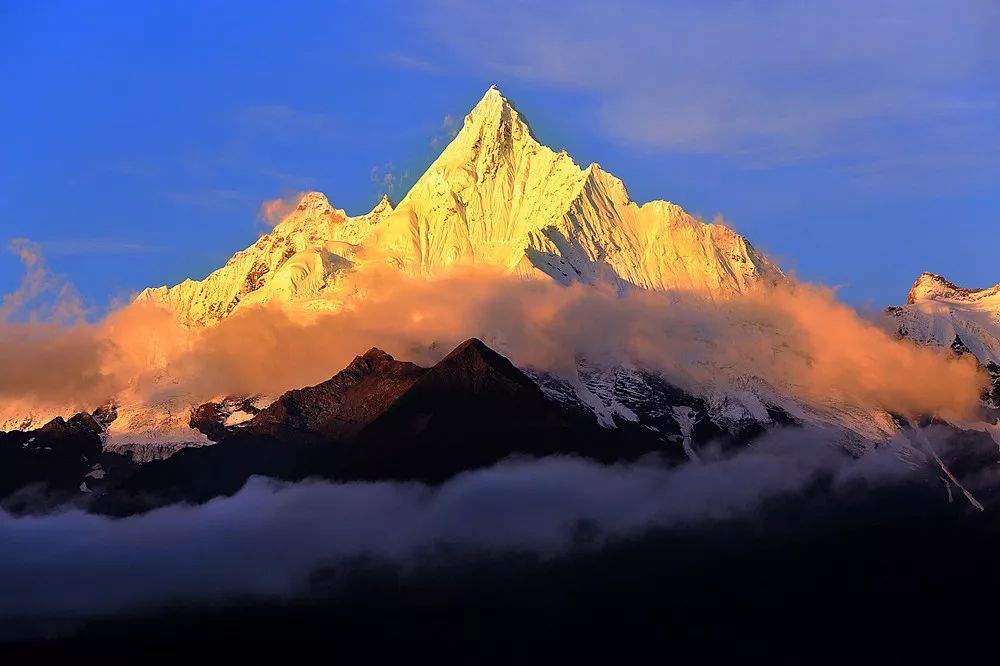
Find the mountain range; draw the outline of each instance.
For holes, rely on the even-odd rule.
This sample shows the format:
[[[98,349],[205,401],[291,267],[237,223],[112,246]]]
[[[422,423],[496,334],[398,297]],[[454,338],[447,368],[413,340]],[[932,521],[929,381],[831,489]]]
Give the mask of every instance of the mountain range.
[[[268,234],[201,281],[187,280],[175,286],[143,290],[136,299],[167,306],[185,325],[208,326],[249,305],[277,301],[319,309],[341,308],[353,296],[338,289],[346,273],[372,262],[390,265],[407,274],[432,275],[450,266],[475,264],[493,266],[519,275],[548,277],[562,283],[606,279],[644,289],[698,290],[721,296],[746,292],[761,282],[782,280],[784,274],[740,235],[720,224],[704,224],[668,201],[653,201],[640,206],[631,200],[623,182],[594,163],[582,169],[564,152],[556,152],[538,142],[524,119],[496,87],[491,87],[467,116],[460,131],[395,208],[385,197],[368,214],[353,217],[333,207],[320,191],[304,194],[293,211]]]
[[[607,462],[653,454],[671,462],[700,461],[708,446],[740,447],[774,428],[808,426],[836,429],[838,441],[856,453],[902,440],[906,454],[946,465],[912,433],[913,423],[885,410],[803,397],[793,385],[775,385],[752,376],[698,390],[681,386],[653,368],[595,362],[582,356],[568,373],[515,365],[498,349],[472,338],[429,368],[398,360],[378,348],[367,351],[327,381],[274,396],[224,394],[200,405],[182,390],[163,390],[154,404],[115,395],[88,414],[6,416],[0,446],[11,480],[1,487],[7,495],[30,483],[50,484],[60,495],[82,497],[111,513],[130,513],[175,500],[199,501],[236,491],[252,473],[297,480],[314,474],[337,479],[414,479],[434,483],[513,455],[577,454]],[[433,278],[457,267],[486,267],[520,279],[597,288],[609,284],[619,292],[693,293],[717,304],[745,297],[791,280],[746,239],[722,224],[704,223],[669,201],[632,202],[623,182],[594,163],[582,169],[568,155],[539,144],[523,116],[492,86],[467,116],[458,134],[396,205],[385,196],[368,214],[350,216],[318,192],[303,193],[280,223],[203,280],[142,290],[134,302],[162,308],[186,330],[210,330],[235,314],[265,305],[296,313],[334,313],[349,309],[368,296],[351,278],[368,270],[390,270],[405,276]],[[883,324],[899,338],[972,356],[992,381],[975,422],[944,424],[976,451],[996,451],[1000,436],[1000,288],[965,290],[932,273],[922,274],[903,305],[886,309]],[[51,484],[43,471],[50,459],[55,476]]]

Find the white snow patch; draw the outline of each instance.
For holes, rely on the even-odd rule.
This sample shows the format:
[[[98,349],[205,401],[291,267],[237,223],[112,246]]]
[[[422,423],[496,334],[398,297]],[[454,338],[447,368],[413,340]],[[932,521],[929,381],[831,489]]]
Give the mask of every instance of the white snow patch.
[[[254,414],[245,411],[239,410],[230,414],[224,421],[224,425],[228,427],[237,425],[251,420],[254,416]]]
[[[695,410],[687,406],[672,406],[671,411],[675,420],[680,428],[682,436],[682,446],[685,453],[692,462],[700,463],[701,459],[695,450],[692,443],[692,433],[694,425],[698,422]]]

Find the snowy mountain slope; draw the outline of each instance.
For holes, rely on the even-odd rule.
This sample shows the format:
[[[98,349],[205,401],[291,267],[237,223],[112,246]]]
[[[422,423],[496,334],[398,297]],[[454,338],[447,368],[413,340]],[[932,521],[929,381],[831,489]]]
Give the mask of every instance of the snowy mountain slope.
[[[783,274],[743,238],[723,225],[702,223],[671,202],[655,201],[639,206],[630,199],[623,183],[594,163],[581,170],[565,152],[557,153],[539,143],[515,108],[493,86],[466,117],[462,129],[395,208],[385,198],[367,215],[352,217],[333,207],[320,192],[307,193],[290,216],[203,281],[188,280],[176,286],[143,290],[136,299],[168,307],[182,323],[193,326],[211,325],[243,306],[273,301],[320,309],[338,309],[348,296],[337,288],[346,270],[363,266],[366,260],[390,264],[409,274],[430,274],[453,265],[485,264],[528,276],[549,277],[560,282],[608,280],[641,288],[695,290],[717,296],[742,294],[761,282],[782,280]]]
[[[839,442],[849,450],[860,452],[890,439],[899,429],[889,413],[861,409],[853,405],[833,401],[817,404],[796,399],[791,389],[780,390],[769,386],[757,378],[747,377],[740,381],[704,387],[695,394],[673,385],[659,374],[638,368],[618,366],[594,366],[581,361],[573,378],[558,377],[544,372],[526,370],[550,399],[573,411],[591,412],[604,427],[614,428],[626,423],[636,423],[658,433],[663,441],[682,445],[689,458],[698,459],[697,449],[706,444],[740,444],[770,428],[791,425],[809,425],[822,427],[839,433]]]
[[[209,325],[229,316],[238,306],[271,302],[298,303],[316,307],[337,307],[340,300],[335,288],[344,270],[351,266],[350,258],[354,251],[392,210],[392,203],[385,197],[367,214],[348,218],[343,210],[333,208],[323,194],[314,192],[303,196],[293,212],[250,247],[235,254],[225,265],[201,281],[187,280],[173,287],[146,288],[135,299],[140,302],[149,302],[169,308],[181,322],[193,326]]]
[[[984,365],[989,363],[1000,364],[1000,284],[987,289],[964,289],[935,274],[925,272],[915,282],[909,293],[906,305],[887,309],[887,313],[898,335],[925,344],[954,347],[972,354]]]
[[[659,200],[640,206],[630,200],[624,184],[595,163],[581,170],[565,152],[557,153],[537,142],[527,123],[494,86],[465,118],[462,129],[404,198],[391,217],[372,234],[375,241],[404,271],[428,273],[453,264],[484,263],[527,274],[540,272],[561,282],[581,280],[588,283],[600,276],[648,289],[694,289],[722,295],[745,292],[761,280],[780,280],[782,273],[740,236],[722,225],[707,225],[686,214],[678,205]]]
[[[919,276],[910,291],[905,305],[887,308],[885,314],[887,326],[899,337],[912,340],[920,344],[949,347],[957,353],[971,353],[991,376],[993,387],[987,400],[994,407],[1000,407],[1000,284],[986,289],[968,289],[960,287],[936,274],[925,272]]]

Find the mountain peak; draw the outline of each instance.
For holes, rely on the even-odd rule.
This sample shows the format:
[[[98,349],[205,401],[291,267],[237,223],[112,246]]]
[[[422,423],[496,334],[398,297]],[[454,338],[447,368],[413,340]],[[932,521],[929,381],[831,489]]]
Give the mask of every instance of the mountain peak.
[[[473,107],[473,111],[480,108],[493,107],[506,105],[511,106],[510,102],[503,95],[496,84],[492,84],[483,95],[479,102]]]
[[[281,220],[275,228],[285,231],[311,226],[326,222],[336,211],[325,195],[318,191],[303,193],[295,208]]]
[[[342,372],[348,373],[352,372],[359,373],[364,375],[373,373],[392,365],[396,363],[394,357],[377,347],[373,347],[363,354],[354,358],[353,360]]]
[[[391,199],[388,194],[383,194],[377,204],[367,214],[367,216],[380,216],[385,213],[393,211],[395,207]]]
[[[533,382],[514,366],[511,361],[485,344],[482,340],[473,337],[460,344],[429,371],[426,382],[437,381],[447,378],[448,382],[458,381],[469,382],[473,386],[479,386],[486,377],[504,377],[504,382],[524,388],[537,389]]]
[[[940,275],[929,272],[923,272],[913,284],[907,298],[907,304],[913,304],[919,301],[935,299],[962,299],[974,294],[981,293],[983,289],[969,289],[958,286]]]
[[[316,191],[312,191],[303,194],[297,206],[297,210],[302,210],[322,208],[327,208],[332,209],[330,202],[323,192]]]
[[[480,100],[464,118],[463,133],[471,132],[479,136],[488,135],[499,137],[510,133],[498,131],[504,127],[518,126],[532,141],[534,138],[526,121],[519,113],[515,107],[500,91],[495,84],[488,89]]]
[[[394,360],[392,356],[386,352],[377,347],[373,347],[357,358],[362,358],[370,360],[381,360],[383,359]]]
[[[478,338],[472,337],[463,342],[453,349],[445,358],[445,360],[458,356],[467,354],[490,355],[501,356],[494,351]]]
[[[353,217],[334,207],[320,191],[304,194],[291,214],[249,248],[234,255],[222,270],[201,281],[141,293],[142,298],[170,307],[185,324],[212,324],[228,316],[239,307],[274,301],[300,304],[312,308],[336,310],[355,295],[338,286],[345,270],[362,270],[367,257],[379,256],[404,273],[428,276],[453,266],[483,264],[522,276],[556,280],[561,283],[611,281],[616,284],[654,290],[678,289],[702,291],[713,296],[735,295],[783,279],[782,272],[736,233],[717,225],[706,225],[672,204],[653,202],[641,206],[632,201],[623,182],[595,162],[584,170],[564,151],[557,152],[539,142],[516,107],[493,85],[465,117],[463,127],[396,206],[386,196],[367,214]]]

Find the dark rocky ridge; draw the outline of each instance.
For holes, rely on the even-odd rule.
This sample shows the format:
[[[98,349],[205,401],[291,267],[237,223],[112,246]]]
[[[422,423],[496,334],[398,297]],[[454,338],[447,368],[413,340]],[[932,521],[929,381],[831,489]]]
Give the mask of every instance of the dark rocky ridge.
[[[614,414],[614,427],[603,427],[566,381],[540,374],[530,377],[479,340],[471,338],[430,369],[397,360],[377,348],[367,351],[330,379],[315,386],[288,391],[269,407],[258,411],[251,398],[205,404],[193,413],[191,422],[220,441],[212,446],[183,449],[169,458],[138,466],[125,456],[102,452],[104,423],[113,417],[113,409],[53,421],[37,431],[0,433],[0,500],[31,484],[43,488],[57,502],[80,501],[99,511],[122,516],[177,502],[203,502],[217,496],[235,494],[253,474],[294,482],[312,476],[336,480],[411,480],[437,484],[467,470],[490,466],[510,456],[578,455],[604,463],[632,460],[650,453],[671,464],[698,458],[708,442],[723,451],[741,448],[770,428],[796,425],[784,412],[769,410],[770,423],[721,423],[714,420],[706,402],[649,373],[630,371],[590,384],[595,392],[608,390],[627,418]],[[996,447],[985,433],[965,433],[947,424],[929,420],[920,424],[950,431],[941,440],[964,442],[940,453],[964,478],[973,478],[997,461]],[[256,416],[235,426],[225,426],[226,417],[238,409]]]
[[[104,427],[92,414],[80,413],[67,420],[57,417],[37,430],[0,432],[0,499],[5,510],[16,512],[43,510],[59,504],[83,498],[86,494],[111,482],[115,478],[131,473],[132,465],[128,457],[103,452],[103,437]]]
[[[399,361],[375,347],[355,358],[346,368],[327,381],[312,387],[288,391],[239,430],[259,435],[273,435],[312,434],[322,438],[342,439],[351,437],[382,413],[420,378],[427,370],[412,363]]]
[[[654,452],[679,462],[683,457],[678,448],[665,449],[662,440],[646,428],[607,430],[588,418],[569,412],[547,399],[537,385],[505,358],[474,338],[462,344],[432,368],[426,369],[397,360],[377,349],[370,350],[328,381],[312,387],[289,392],[245,424],[231,430],[220,444],[183,450],[168,459],[145,464],[131,479],[95,503],[97,510],[123,515],[178,501],[204,502],[214,496],[234,494],[252,474],[292,481],[312,476],[341,480],[397,479],[439,483],[462,471],[491,465],[511,455],[540,456],[555,454],[583,455],[603,462],[630,459]]]

